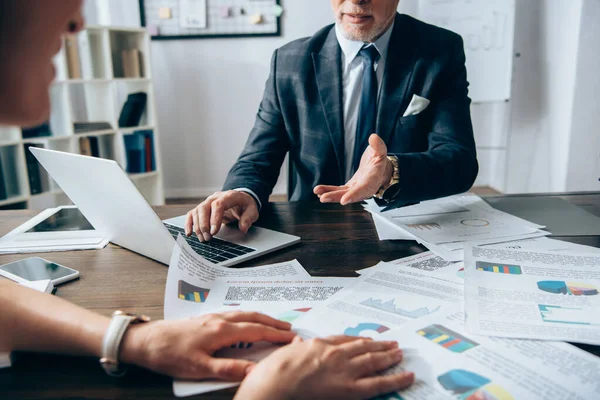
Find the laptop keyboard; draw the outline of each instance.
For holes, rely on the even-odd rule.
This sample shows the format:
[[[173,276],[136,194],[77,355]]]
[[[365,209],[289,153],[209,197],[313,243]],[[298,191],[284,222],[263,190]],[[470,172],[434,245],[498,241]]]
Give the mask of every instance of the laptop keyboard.
[[[219,239],[217,238],[213,238],[207,242],[200,242],[195,234],[187,237],[183,228],[182,228],[165,223],[164,224],[176,241],[178,234],[181,234],[194,251],[210,261],[214,263],[218,263],[244,255],[256,251],[255,249]]]

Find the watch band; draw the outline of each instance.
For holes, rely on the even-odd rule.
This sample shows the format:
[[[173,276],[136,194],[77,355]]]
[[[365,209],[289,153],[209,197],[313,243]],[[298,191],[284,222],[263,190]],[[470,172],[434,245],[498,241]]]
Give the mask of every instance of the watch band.
[[[388,154],[387,158],[391,163],[393,168],[391,177],[389,182],[381,187],[378,192],[373,196],[378,199],[383,199],[385,191],[392,186],[398,184],[400,179],[399,164],[397,156],[389,156]]]
[[[121,311],[115,311],[113,314],[107,330],[103,339],[100,363],[102,367],[108,375],[118,377],[123,376],[127,370],[119,363],[118,357],[121,343],[124,335],[130,324],[144,322],[148,322],[151,318],[144,316],[139,316],[125,313]]]

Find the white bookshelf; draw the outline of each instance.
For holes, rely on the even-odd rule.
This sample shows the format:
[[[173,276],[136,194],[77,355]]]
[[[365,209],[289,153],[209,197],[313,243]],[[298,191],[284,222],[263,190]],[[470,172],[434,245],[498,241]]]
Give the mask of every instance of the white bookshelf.
[[[126,28],[102,26],[89,26],[77,36],[81,79],[70,79],[67,56],[64,47],[55,59],[57,77],[50,90],[51,106],[51,115],[49,120],[51,135],[33,138],[24,138],[22,130],[18,127],[0,126],[0,159],[7,198],[0,198],[0,209],[17,208],[44,208],[71,203],[60,188],[50,179],[43,192],[32,195],[24,147],[27,144],[41,144],[44,148],[75,153],[80,153],[80,137],[96,137],[100,150],[100,156],[116,160],[126,170],[127,160],[124,137],[138,131],[152,131],[153,143],[154,170],[128,175],[151,205],[164,205],[163,177],[159,145],[159,133],[156,118],[156,110],[150,62],[150,38],[145,28]],[[128,95],[137,92],[145,92],[147,96],[146,106],[139,125],[135,127],[120,128],[118,122],[121,111]],[[124,78],[121,50],[137,48],[141,54],[141,78]],[[112,128],[91,132],[75,133],[73,123],[77,122],[92,122],[97,121],[108,122]]]

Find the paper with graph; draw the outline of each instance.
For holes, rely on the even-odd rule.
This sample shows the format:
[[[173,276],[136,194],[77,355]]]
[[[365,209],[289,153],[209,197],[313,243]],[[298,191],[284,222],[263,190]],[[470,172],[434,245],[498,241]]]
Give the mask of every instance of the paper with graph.
[[[466,325],[469,332],[497,336],[529,339],[560,340],[600,345],[600,255],[592,253],[560,253],[549,251],[532,251],[513,249],[495,249],[484,247],[474,247],[467,252],[465,260]]]
[[[297,319],[323,303],[336,293],[356,282],[356,278],[321,277],[314,277],[307,279],[254,279],[220,278],[216,280],[210,297],[204,305],[210,310],[219,312],[232,311],[255,311],[263,313],[277,319],[292,323]]]
[[[219,266],[203,258],[194,251],[182,237],[178,237],[177,243],[174,248],[170,262],[165,292],[164,319],[173,319],[184,318],[202,314],[207,299],[216,279],[220,277],[230,277],[254,279],[301,279],[310,278],[309,274],[296,260],[265,266],[239,269]]]
[[[251,280],[282,280],[311,279],[310,274],[295,260],[287,262],[264,266],[239,269],[223,267],[212,263],[196,253],[179,234],[170,262],[165,292],[164,319],[181,319],[201,315],[207,312],[206,304],[212,295],[212,291],[217,285],[216,281],[220,278],[237,278]],[[173,384],[174,394],[179,397],[194,395],[237,386],[238,383],[215,381],[202,381],[204,382],[175,380]],[[257,358],[260,354],[254,354]]]
[[[452,281],[436,278],[432,273],[400,265],[381,263],[376,268],[361,275],[352,286],[333,295],[327,302],[298,319],[295,323],[295,327],[311,331],[320,336],[339,335],[361,336],[374,338],[391,329],[399,327],[408,322],[437,313],[452,305],[463,303],[463,284],[461,280]]]
[[[383,340],[396,340],[400,347],[410,349],[402,363],[385,372],[387,374],[403,371],[415,372],[415,383],[390,399],[418,400],[427,399],[485,399],[506,400],[585,399],[600,398],[600,358],[566,343],[558,342],[495,338],[471,334],[464,330],[464,314],[460,307],[445,313],[436,313],[408,323],[401,328],[383,333],[379,338]]]

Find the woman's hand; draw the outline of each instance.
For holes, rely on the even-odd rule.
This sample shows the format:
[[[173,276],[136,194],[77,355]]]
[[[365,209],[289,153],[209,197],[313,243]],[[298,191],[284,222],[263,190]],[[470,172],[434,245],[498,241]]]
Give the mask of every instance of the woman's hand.
[[[366,399],[405,388],[413,382],[415,374],[407,372],[391,375],[381,376],[375,375],[402,361],[402,352],[398,347],[396,342],[379,342],[363,338],[338,336],[324,339],[314,339],[303,342],[300,338],[296,338],[293,343],[276,351],[256,365],[243,382],[236,395],[236,399],[268,399],[272,400],[283,399]]]
[[[295,336],[289,324],[258,313],[244,312],[230,312],[232,313],[213,314],[187,319],[169,321],[165,320],[130,326],[126,333],[121,346],[120,361],[136,365],[177,378],[186,379],[197,379],[214,378],[232,381],[241,381],[255,364],[246,360],[213,358],[213,354],[218,350],[240,342],[251,342],[268,341],[274,343],[290,343]]]

